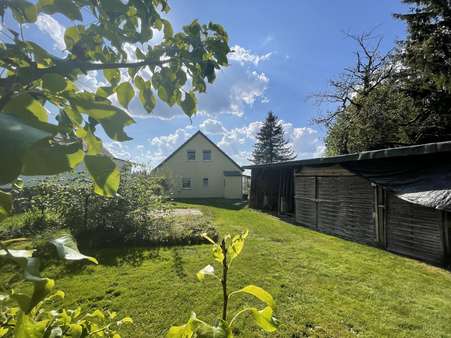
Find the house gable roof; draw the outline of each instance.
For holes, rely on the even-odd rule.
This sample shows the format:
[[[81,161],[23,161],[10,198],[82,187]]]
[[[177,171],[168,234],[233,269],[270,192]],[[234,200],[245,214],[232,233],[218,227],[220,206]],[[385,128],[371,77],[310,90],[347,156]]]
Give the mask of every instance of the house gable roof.
[[[181,145],[175,150],[165,159],[157,166],[156,166],[154,170],[156,170],[160,167],[170,159],[181,149],[186,145],[198,135],[200,135],[205,139],[221,153],[228,159],[241,171],[243,171],[243,169],[228,155],[211,140],[203,133],[200,130],[195,133]]]

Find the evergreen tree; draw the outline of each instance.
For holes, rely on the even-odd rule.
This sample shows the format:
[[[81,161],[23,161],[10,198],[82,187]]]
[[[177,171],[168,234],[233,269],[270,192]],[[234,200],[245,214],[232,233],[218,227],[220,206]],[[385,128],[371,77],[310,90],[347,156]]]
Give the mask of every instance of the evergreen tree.
[[[438,114],[435,118],[435,123],[422,131],[421,142],[441,141],[451,139],[451,26],[451,0],[401,0],[405,3],[411,5],[410,13],[395,14],[395,17],[405,21],[408,27],[408,35],[406,40],[401,43],[400,54],[406,81],[405,89],[408,95],[414,99],[416,106],[422,111],[417,120],[430,119],[431,115]]]
[[[269,112],[264,124],[257,135],[257,141],[254,147],[251,160],[254,164],[264,164],[292,160],[297,157],[292,147],[286,139],[283,127],[278,118],[273,112]]]

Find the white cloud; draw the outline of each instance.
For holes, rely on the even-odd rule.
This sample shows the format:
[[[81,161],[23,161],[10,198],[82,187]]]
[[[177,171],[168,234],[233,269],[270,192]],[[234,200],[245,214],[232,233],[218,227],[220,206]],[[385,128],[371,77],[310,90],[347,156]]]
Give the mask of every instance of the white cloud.
[[[40,13],[35,23],[39,29],[43,32],[47,33],[55,43],[54,47],[62,52],[67,48],[65,44],[64,39],[65,28],[55,19],[52,16],[45,14]]]
[[[229,59],[233,61],[236,61],[243,65],[247,63],[251,63],[257,66],[260,62],[268,60],[271,57],[272,53],[270,52],[262,55],[254,54],[251,51],[244,48],[238,45],[236,45],[231,48],[233,52],[229,55]]]
[[[315,158],[324,156],[325,152],[325,146],[321,136],[317,130],[309,127],[294,127],[292,123],[281,121],[283,125],[286,135],[289,141],[292,145],[297,155],[298,159]]]
[[[128,146],[126,143],[115,141],[111,141],[113,142],[104,142],[104,146],[114,157],[125,160],[130,160],[132,159],[132,155]]]
[[[208,118],[199,125],[201,131],[202,130],[205,134],[214,135],[219,135],[223,134],[226,130],[223,125],[220,121],[214,119]]]
[[[75,83],[79,89],[91,92],[96,92],[97,89],[102,86],[106,86],[109,84],[103,79],[103,75],[100,75],[99,71],[95,70],[91,71],[88,71],[86,75],[82,75],[78,77]]]

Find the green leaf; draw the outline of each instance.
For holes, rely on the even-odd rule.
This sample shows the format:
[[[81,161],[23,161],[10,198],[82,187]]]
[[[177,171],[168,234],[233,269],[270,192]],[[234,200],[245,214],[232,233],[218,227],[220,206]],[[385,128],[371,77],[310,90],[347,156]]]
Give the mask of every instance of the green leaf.
[[[82,124],[83,120],[83,118],[81,114],[76,110],[71,107],[65,107],[64,112],[70,120],[74,124],[78,126]]]
[[[224,255],[221,246],[217,244],[214,244],[211,250],[212,250],[212,254],[216,261],[217,261],[222,264],[224,260]]]
[[[113,160],[109,157],[104,155],[95,155],[97,156],[85,155],[84,162],[90,174],[94,180],[95,184],[95,192],[100,195],[108,197],[111,197],[115,195],[119,186],[120,180],[120,173],[116,165]]]
[[[99,120],[106,133],[111,139],[118,141],[126,141],[132,139],[124,132],[124,127],[132,124],[135,122],[128,113],[120,109],[119,112],[116,116],[110,118]]]
[[[99,262],[93,257],[88,256],[84,255],[80,252],[76,243],[74,239],[70,235],[66,235],[49,241],[56,247],[59,257],[66,260],[82,260],[86,259],[96,264]]]
[[[104,69],[103,72],[104,75],[107,80],[112,86],[116,86],[119,82],[121,78],[120,72],[119,70],[114,68],[115,69]]]
[[[11,212],[12,208],[12,198],[11,194],[0,190],[0,222],[5,218],[9,216]]]
[[[123,319],[117,322],[118,327],[119,326],[124,325],[129,325],[133,324],[133,321],[131,317],[124,317]]]
[[[69,324],[69,330],[68,335],[69,333],[70,337],[80,337],[82,336],[83,328],[81,325],[77,324]]]
[[[69,98],[70,101],[75,107],[79,112],[88,114],[91,117],[98,121],[112,117],[119,113],[123,112],[122,110],[112,105],[109,100],[97,101],[95,99],[95,95],[88,93],[81,93],[76,95]]]
[[[196,275],[199,281],[203,281],[204,280],[206,275],[215,276],[216,276],[215,273],[214,268],[212,265],[208,265],[206,266],[198,272],[197,273]]]
[[[141,102],[148,113],[152,112],[156,105],[156,98],[153,92],[150,88],[144,88],[140,90],[139,97]]]
[[[80,10],[77,6],[75,1],[69,0],[39,0],[37,5],[39,10],[49,14],[61,13],[71,20],[82,20],[82,16]]]
[[[229,338],[233,337],[231,334],[231,330],[228,328],[226,324],[222,324],[223,322],[218,326],[212,326],[203,324],[199,326],[197,330],[196,331],[196,337],[199,338]]]
[[[31,317],[27,315],[22,312],[19,312],[15,328],[14,335],[15,338],[40,338],[44,337],[44,333],[49,320],[45,320],[36,322]]]
[[[4,112],[17,116],[25,120],[30,120],[36,119],[42,122],[48,122],[48,113],[39,101],[35,99],[30,95],[26,93],[24,93],[14,97],[7,102],[3,109],[3,113]]]
[[[11,8],[14,18],[20,23],[24,23],[28,22],[31,23],[36,21],[37,17],[37,10],[36,6],[29,2],[25,0],[14,0],[14,1],[10,3]]]
[[[180,326],[172,326],[169,330],[166,336],[168,338],[189,338],[193,337],[194,332],[193,332],[191,323],[187,323],[187,324]]]
[[[244,242],[247,236],[248,236],[248,232],[247,229],[244,233],[237,235],[234,236],[230,245],[228,251],[229,252],[231,257],[231,261],[237,257],[241,252],[244,246]]]
[[[263,289],[254,285],[249,285],[237,291],[236,292],[236,293],[241,292],[247,293],[252,295],[254,296],[263,302],[270,307],[274,309],[276,308],[276,305],[271,294],[266,291]]]
[[[180,102],[180,105],[186,115],[190,117],[196,112],[196,98],[194,93],[192,92],[188,92],[190,93],[185,93],[185,97],[183,101]]]
[[[49,140],[42,140],[33,145],[23,158],[23,165],[22,174],[31,176],[40,175],[53,175],[72,170],[82,162],[84,154],[81,144],[77,142],[69,144],[52,144],[47,141]]]
[[[259,327],[260,326],[264,331],[269,332],[275,332],[277,329],[278,323],[276,319],[272,316],[273,311],[271,307],[268,306],[262,310],[258,311],[257,309],[253,308],[251,309],[253,317]]]
[[[116,86],[116,91],[119,103],[125,108],[127,108],[129,103],[135,95],[133,87],[127,82],[122,82],[117,88]]]
[[[2,163],[0,167],[0,185],[12,182],[19,176],[22,168],[22,158],[31,146],[42,139],[48,138],[52,135],[45,129],[47,125],[36,123],[36,127],[24,122],[20,119],[12,115],[0,113],[0,158]]]
[[[76,131],[77,136],[81,137],[84,141],[87,146],[87,154],[90,155],[94,155],[103,154],[103,145],[101,140],[97,137],[88,129],[81,129],[81,128]]]
[[[43,87],[53,93],[56,93],[62,91],[66,89],[66,81],[64,77],[58,74],[54,73],[48,73],[50,74],[45,74],[42,78],[43,84],[42,82]]]
[[[110,86],[101,86],[103,87],[99,87],[96,92],[96,96],[100,96],[101,97],[106,98],[113,94],[113,90],[114,88]]]
[[[173,35],[173,29],[171,24],[168,20],[162,19],[162,21],[164,25],[164,38],[167,39],[171,38]]]
[[[137,75],[134,79],[134,83],[137,88],[141,90],[142,90],[147,87],[146,86],[145,82],[141,76]]]
[[[78,26],[74,26],[66,28],[64,36],[64,40],[66,45],[66,48],[70,50],[71,49],[79,42],[81,37],[80,30],[83,29]]]
[[[224,255],[221,246],[219,245],[210,238],[207,234],[208,233],[202,233],[202,235],[201,236],[206,239],[211,243],[213,244],[212,247],[212,254],[216,261],[217,261],[220,263],[222,263],[224,259]]]

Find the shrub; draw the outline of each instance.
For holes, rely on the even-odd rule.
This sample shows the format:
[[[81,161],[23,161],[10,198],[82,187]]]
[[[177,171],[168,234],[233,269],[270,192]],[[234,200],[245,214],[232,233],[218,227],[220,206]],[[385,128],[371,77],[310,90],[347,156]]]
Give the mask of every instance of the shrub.
[[[22,230],[19,235],[33,234],[28,229],[44,230],[58,228],[61,223],[68,227],[83,247],[107,247],[119,244],[142,244],[154,237],[153,232],[162,227],[168,227],[166,219],[170,205],[167,193],[169,189],[168,183],[163,177],[156,177],[144,171],[134,172],[127,170],[122,173],[121,185],[116,196],[110,198],[97,195],[92,191],[92,183],[84,173],[69,176],[67,175],[49,179],[24,190],[19,197],[20,208],[27,208],[26,215],[23,219]]]

